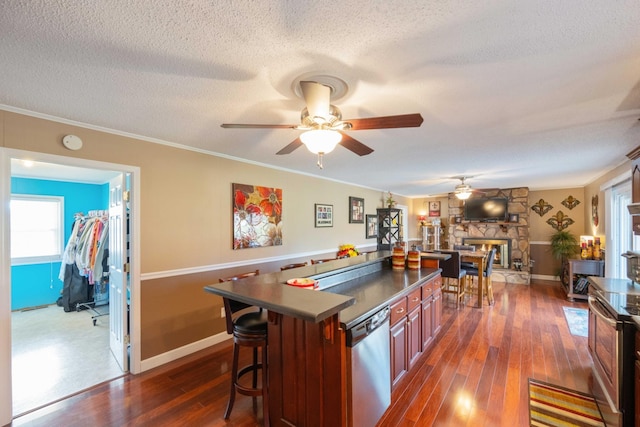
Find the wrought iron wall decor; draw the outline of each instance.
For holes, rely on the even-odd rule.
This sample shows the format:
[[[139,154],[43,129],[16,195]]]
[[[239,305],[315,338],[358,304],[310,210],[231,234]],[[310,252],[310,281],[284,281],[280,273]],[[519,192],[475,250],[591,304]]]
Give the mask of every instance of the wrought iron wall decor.
[[[568,227],[574,223],[574,220],[567,216],[561,211],[559,211],[545,222],[558,231],[560,231]]]
[[[543,216],[552,209],[554,207],[541,198],[538,202],[533,205],[532,205],[531,209],[535,212],[542,217]]]
[[[561,203],[566,207],[571,210],[582,202],[579,201],[571,195],[568,196],[568,197],[564,199]]]
[[[594,195],[592,198],[592,221],[594,226],[597,227],[599,223],[598,210],[598,206],[599,200],[598,195]]]

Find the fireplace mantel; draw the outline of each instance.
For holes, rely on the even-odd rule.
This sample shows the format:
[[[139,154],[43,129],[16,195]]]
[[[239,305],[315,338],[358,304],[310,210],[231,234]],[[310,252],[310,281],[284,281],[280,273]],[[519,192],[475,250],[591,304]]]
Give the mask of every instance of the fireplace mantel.
[[[506,239],[510,241],[510,247],[508,255],[510,265],[502,267],[494,265],[492,276],[493,280],[501,282],[529,284],[530,278],[530,271],[529,212],[529,188],[523,187],[521,188],[486,190],[484,197],[504,197],[509,200],[508,209],[510,214],[518,214],[518,222],[477,222],[461,221],[464,209],[464,202],[456,198],[454,194],[450,193],[448,198],[450,227],[448,227],[448,237],[447,242],[450,248],[457,244],[462,244],[464,240],[469,238],[490,240],[497,239]],[[522,266],[520,270],[513,268],[514,260],[518,260],[518,264]]]

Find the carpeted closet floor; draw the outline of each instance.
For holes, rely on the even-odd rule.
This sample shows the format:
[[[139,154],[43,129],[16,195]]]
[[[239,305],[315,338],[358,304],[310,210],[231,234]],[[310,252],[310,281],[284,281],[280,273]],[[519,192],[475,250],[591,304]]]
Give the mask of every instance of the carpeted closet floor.
[[[107,380],[123,375],[109,349],[109,315],[98,317],[95,327],[92,320],[94,313],[90,310],[75,312],[64,312],[63,308],[54,304],[46,307],[25,311],[12,311],[12,379],[13,409],[14,417]],[[108,306],[96,308],[103,313],[108,311]]]

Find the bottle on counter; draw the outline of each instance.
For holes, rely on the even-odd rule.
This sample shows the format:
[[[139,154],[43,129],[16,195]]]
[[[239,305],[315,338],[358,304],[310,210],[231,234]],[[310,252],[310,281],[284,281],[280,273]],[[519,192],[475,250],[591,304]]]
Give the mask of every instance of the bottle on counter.
[[[581,245],[581,259],[584,260],[588,259],[588,255],[587,244],[583,242]]]
[[[593,258],[593,240],[588,240],[587,249],[587,259],[592,260]]]
[[[600,243],[600,239],[599,237],[595,237],[594,245],[593,250],[593,259],[596,260],[601,260],[602,258]]]

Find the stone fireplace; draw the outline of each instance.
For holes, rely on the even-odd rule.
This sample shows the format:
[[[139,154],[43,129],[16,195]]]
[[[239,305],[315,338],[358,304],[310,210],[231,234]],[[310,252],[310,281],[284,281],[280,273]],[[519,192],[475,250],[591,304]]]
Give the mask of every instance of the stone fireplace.
[[[496,253],[493,264],[493,268],[501,268],[506,269],[510,268],[511,262],[511,240],[504,238],[472,238],[468,237],[462,239],[464,245],[476,246],[476,250],[489,251],[494,248],[496,248]]]
[[[498,282],[510,283],[529,284],[530,280],[529,201],[529,189],[525,187],[520,188],[485,190],[481,197],[503,197],[508,199],[508,214],[517,214],[517,221],[511,222],[483,222],[467,221],[463,219],[464,202],[456,198],[454,194],[450,193],[448,198],[449,216],[449,224],[446,243],[450,249],[457,244],[467,244],[469,238],[488,241],[500,241],[500,265],[494,264],[492,279]],[[518,266],[513,266],[516,259]]]

